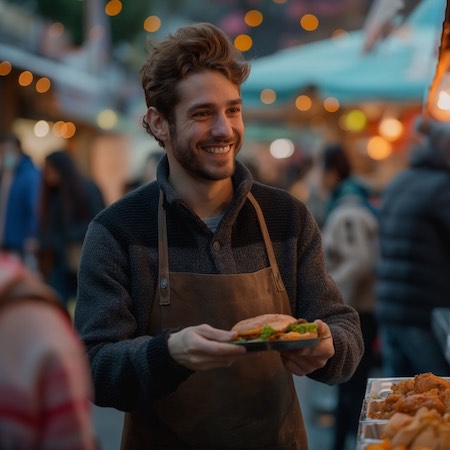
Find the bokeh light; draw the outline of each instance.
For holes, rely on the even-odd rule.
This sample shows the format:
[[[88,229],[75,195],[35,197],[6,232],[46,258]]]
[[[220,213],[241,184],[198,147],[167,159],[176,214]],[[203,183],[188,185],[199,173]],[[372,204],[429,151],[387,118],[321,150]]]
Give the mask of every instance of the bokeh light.
[[[144,27],[145,31],[150,32],[155,32],[159,30],[161,26],[161,19],[157,16],[150,16],[145,19],[144,23]]]
[[[12,70],[12,64],[8,61],[4,61],[0,62],[0,76],[5,76],[9,74]]]
[[[118,121],[118,118],[116,114],[113,110],[109,109],[104,109],[98,114],[97,119],[97,124],[98,124],[100,128],[108,130],[113,129],[116,125]]]
[[[273,157],[277,159],[281,159],[288,158],[293,155],[295,148],[293,143],[290,139],[281,138],[273,141],[270,145],[270,150],[269,148],[270,153]]]
[[[300,111],[304,112],[309,110],[312,106],[312,101],[310,97],[306,95],[301,95],[296,98],[295,103],[296,108]]]
[[[335,29],[331,35],[331,39],[334,41],[344,38],[350,37],[349,36],[348,32],[342,29]]]
[[[21,86],[27,86],[31,84],[33,80],[33,74],[29,71],[25,70],[27,71],[23,71],[19,76],[18,81]]]
[[[305,31],[312,31],[316,30],[319,24],[318,18],[315,15],[311,14],[305,14],[300,20],[300,24]]]
[[[274,90],[270,89],[265,89],[261,92],[260,96],[260,100],[265,104],[271,104],[275,102],[277,97],[276,93]]]
[[[50,89],[51,85],[51,81],[46,77],[43,77],[36,81],[36,91],[39,93],[44,93],[48,91]]]
[[[404,127],[401,121],[395,118],[386,118],[381,121],[379,125],[378,130],[381,136],[388,140],[393,141],[397,139],[402,135]]]
[[[63,137],[65,137],[67,139],[72,137],[76,132],[76,127],[74,123],[70,122],[66,122],[63,127]]]
[[[363,131],[367,124],[367,118],[363,111],[355,109],[350,111],[346,114],[342,116],[339,121],[339,125],[345,130],[354,132]]]
[[[33,130],[36,137],[45,137],[49,133],[50,129],[49,123],[44,120],[40,120],[35,123],[34,128]]]
[[[328,112],[335,112],[339,110],[340,106],[339,100],[333,97],[328,97],[323,101],[324,109]]]
[[[122,4],[121,1],[117,0],[109,0],[105,6],[105,12],[107,15],[112,17],[117,15],[121,12],[122,8]]]
[[[386,158],[390,156],[392,152],[392,147],[391,143],[387,141],[387,140],[380,136],[374,136],[368,140],[367,147],[367,152],[370,157],[375,160],[381,160]]]
[[[250,36],[246,34],[239,34],[234,40],[234,45],[238,50],[243,52],[247,51],[252,47],[253,43],[253,42]]]
[[[245,14],[244,19],[245,23],[249,26],[254,27],[260,26],[263,21],[263,15],[260,11],[256,10],[250,10]]]

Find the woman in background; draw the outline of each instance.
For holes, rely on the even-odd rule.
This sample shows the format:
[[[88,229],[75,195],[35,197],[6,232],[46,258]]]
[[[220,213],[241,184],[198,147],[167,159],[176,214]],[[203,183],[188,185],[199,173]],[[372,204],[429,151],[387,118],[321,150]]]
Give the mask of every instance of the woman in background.
[[[92,180],[82,174],[69,154],[64,149],[47,155],[43,170],[43,178],[40,201],[39,218],[39,268],[46,282],[52,286],[59,294],[66,306],[71,298],[75,298],[76,292],[78,263],[82,245],[87,228],[93,217],[104,208],[105,204],[100,190]]]

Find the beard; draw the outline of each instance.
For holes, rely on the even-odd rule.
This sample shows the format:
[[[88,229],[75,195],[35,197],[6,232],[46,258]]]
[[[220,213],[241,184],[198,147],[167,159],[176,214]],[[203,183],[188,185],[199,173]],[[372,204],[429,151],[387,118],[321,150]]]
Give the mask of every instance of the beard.
[[[208,145],[226,145],[230,142],[233,142],[233,148],[229,151],[233,153],[233,158],[228,157],[221,160],[219,159],[213,160],[206,155],[204,159],[201,155],[207,151],[197,148],[194,151],[191,146],[181,139],[179,140],[176,132],[175,127],[170,127],[170,133],[173,155],[179,165],[195,179],[209,181],[217,181],[229,178],[234,174],[236,162],[236,156],[240,149],[242,144],[240,137],[236,134],[232,140],[208,141]]]

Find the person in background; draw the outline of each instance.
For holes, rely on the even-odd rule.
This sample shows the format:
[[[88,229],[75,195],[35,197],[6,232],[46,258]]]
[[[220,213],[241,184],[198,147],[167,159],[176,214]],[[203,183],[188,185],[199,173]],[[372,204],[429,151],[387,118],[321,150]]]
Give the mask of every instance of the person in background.
[[[18,257],[2,253],[0,257],[0,449],[5,450],[25,449],[30,450],[97,450],[97,442],[92,425],[91,402],[93,395],[93,388],[85,352],[78,335],[74,332],[70,318],[54,291],[26,268]]]
[[[147,155],[138,177],[137,177],[126,184],[125,189],[125,194],[156,179],[156,172],[158,163],[164,153],[158,150],[157,151],[153,151]]]
[[[29,156],[24,153],[20,140],[14,133],[0,134],[0,249],[17,255],[27,262],[31,261],[30,265],[34,265],[38,222],[38,215],[37,208],[39,196],[39,188],[41,181],[41,174]]]
[[[359,314],[364,341],[365,351],[357,370],[349,381],[339,385],[335,418],[334,450],[344,450],[346,446],[346,439],[357,434],[361,405],[370,371],[374,366],[374,354],[377,332],[374,310],[375,302],[376,265],[378,261],[378,214],[370,200],[370,191],[367,185],[353,175],[350,161],[342,145],[338,144],[330,144],[324,148],[322,158],[322,184],[329,197],[322,229],[323,244],[328,272],[339,287],[345,302],[355,308]]]
[[[381,257],[378,272],[376,313],[380,332],[384,376],[411,376],[425,372],[431,372],[439,376],[450,376],[450,369],[433,331],[431,318],[433,308],[450,308],[450,127],[448,123],[441,123],[419,117],[417,124],[417,129],[421,142],[413,146],[409,158],[409,166],[396,175],[382,194],[380,220],[381,226],[380,241]]]
[[[157,180],[143,186],[110,205],[92,221],[86,236],[80,265],[75,324],[86,344],[94,379],[96,404],[126,411],[121,449],[197,448],[265,449],[307,450],[307,437],[292,375],[306,375],[328,384],[348,380],[359,362],[363,348],[358,316],[354,309],[344,304],[335,284],[325,271],[319,228],[306,206],[287,192],[254,182],[248,169],[236,159],[244,138],[240,85],[248,76],[249,66],[223,31],[211,24],[199,23],[183,27],[156,45],[141,71],[148,109],[144,119],[145,128],[166,151],[157,169]],[[235,322],[265,313],[283,313],[316,322],[320,339],[314,347],[279,352],[270,351],[249,355],[244,347],[231,343],[238,333],[230,331]]]
[[[51,285],[58,293],[66,306],[70,300],[75,298],[77,286],[77,273],[82,244],[88,226],[93,217],[104,208],[105,204],[100,190],[92,180],[81,173],[72,157],[65,150],[58,150],[47,155],[44,163],[39,212],[39,248],[38,255],[40,271],[47,283]]]

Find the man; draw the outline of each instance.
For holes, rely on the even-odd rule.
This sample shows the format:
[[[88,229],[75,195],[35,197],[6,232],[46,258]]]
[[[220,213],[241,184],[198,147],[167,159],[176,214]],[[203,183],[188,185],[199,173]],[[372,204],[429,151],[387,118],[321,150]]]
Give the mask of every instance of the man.
[[[329,273],[340,289],[345,302],[357,310],[359,314],[364,341],[365,352],[359,366],[350,380],[338,386],[338,401],[335,416],[334,450],[344,450],[347,437],[356,437],[361,409],[361,400],[364,396],[367,380],[374,363],[374,351],[377,334],[374,312],[375,298],[376,263],[378,262],[378,215],[370,200],[370,192],[368,186],[353,173],[350,161],[343,146],[339,144],[330,144],[324,148],[322,157],[323,165],[322,185],[329,195],[328,205],[322,230],[324,252]]]
[[[27,449],[94,450],[98,447],[93,427],[91,410],[92,384],[85,352],[79,338],[74,332],[70,318],[63,308],[55,292],[33,274],[29,272],[16,256],[1,254],[0,260],[0,448],[4,450]]]
[[[30,157],[23,152],[20,140],[13,134],[1,134],[0,140],[0,248],[7,251],[14,253],[23,258],[35,256],[37,227],[38,222],[37,209],[41,177],[40,172],[33,163]]]
[[[80,268],[75,321],[89,352],[94,378],[96,404],[126,411],[122,449],[192,448],[201,449],[285,448],[307,449],[306,434],[291,375],[307,375],[330,384],[349,379],[359,361],[363,348],[357,313],[343,303],[338,290],[325,271],[319,231],[306,207],[286,192],[253,182],[250,172],[235,159],[244,139],[240,85],[248,77],[249,67],[222,31],[209,23],[185,26],[156,46],[141,71],[148,109],[143,124],[167,152],[158,165],[157,180],[137,189],[100,213],[90,226],[86,236]],[[265,313],[285,313],[317,321],[320,339],[318,346],[283,352],[268,351],[252,356],[242,347],[229,342],[237,335],[229,331],[238,320]]]
[[[417,124],[422,141],[411,150],[409,167],[399,173],[386,188],[382,197],[380,221],[380,239],[381,259],[378,272],[376,314],[379,325],[382,348],[382,363],[385,376],[410,376],[424,372],[431,372],[440,376],[450,376],[450,368],[432,330],[432,311],[436,308],[448,308],[450,303],[450,125],[420,118]]]

